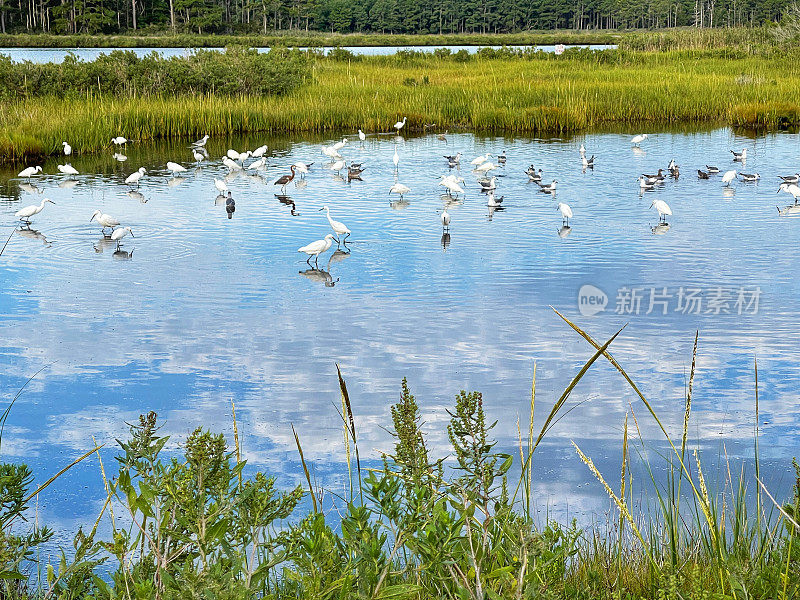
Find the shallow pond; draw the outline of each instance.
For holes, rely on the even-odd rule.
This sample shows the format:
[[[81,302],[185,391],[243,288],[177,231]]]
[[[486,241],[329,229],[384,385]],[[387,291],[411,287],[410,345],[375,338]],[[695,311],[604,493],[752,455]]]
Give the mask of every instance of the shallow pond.
[[[68,52],[74,54],[80,59],[86,61],[95,60],[98,56],[112,52],[113,48],[0,48],[0,54],[9,56],[13,62],[31,61],[35,63],[61,63]],[[340,48],[358,55],[371,56],[390,55],[403,51],[432,52],[437,49],[445,48],[454,53],[464,49],[472,55],[483,47],[499,49],[503,46],[344,46]],[[123,48],[120,50],[131,51],[141,57],[155,52],[164,57],[186,56],[192,53],[196,49],[186,48]],[[531,48],[545,52],[556,52],[556,45],[543,45],[541,46],[508,46],[515,49],[526,49]],[[568,45],[567,48],[576,47],[599,50],[613,48],[617,45]],[[317,48],[327,54],[334,49],[331,47]],[[270,48],[257,48],[261,52],[268,52]],[[206,48],[210,50],[223,50],[223,48]]]
[[[277,474],[283,486],[302,481],[290,426],[294,423],[319,482],[341,492],[346,477],[335,362],[347,380],[365,459],[392,448],[389,411],[405,376],[419,401],[435,455],[447,454],[446,411],[459,389],[481,390],[501,449],[515,450],[518,418],[527,430],[532,370],[537,366],[536,431],[559,395],[594,351],[551,310],[556,308],[602,341],[627,324],[610,349],[651,402],[670,432],[679,438],[694,332],[700,331],[690,442],[706,450],[709,462],[722,456],[751,465],[754,424],[754,358],[758,358],[764,479],[783,498],[791,485],[790,458],[800,445],[797,350],[800,340],[800,290],[797,268],[800,221],[775,210],[791,203],[789,194],[776,195],[778,175],[798,171],[797,133],[748,138],[723,130],[652,134],[639,150],[630,148],[630,134],[594,134],[568,139],[479,137],[467,134],[402,138],[371,134],[363,144],[353,135],[341,154],[366,166],[361,180],[348,181],[326,167],[321,138],[210,139],[211,160],[195,168],[186,142],[128,145],[124,163],[107,154],[71,159],[80,175],[68,180],[50,159],[30,184],[8,171],[0,171],[0,244],[16,225],[15,211],[48,197],[55,202],[33,218],[31,229],[14,233],[0,259],[0,366],[3,396],[8,399],[36,373],[12,411],[2,439],[2,458],[31,463],[40,482],[98,441],[110,460],[115,442],[142,411],[156,410],[175,445],[199,425],[232,434],[231,401],[235,402],[243,452],[251,466]],[[569,445],[574,439],[605,473],[618,477],[623,415],[633,409],[649,449],[661,447],[659,431],[616,370],[599,360],[575,389],[567,406],[575,408],[548,433],[535,464],[539,510],[585,521],[608,507],[602,491]],[[40,517],[65,535],[95,517],[102,502],[102,481],[94,458],[65,475],[39,499]],[[228,173],[220,160],[228,148],[250,149],[269,144],[267,171],[226,177],[237,207],[230,220],[213,184]],[[348,252],[328,250],[314,271],[296,249],[330,232],[322,205],[352,230]],[[506,150],[508,163],[495,171],[503,210],[490,210],[468,163],[474,156]],[[730,149],[748,148],[747,172],[760,172],[761,181],[724,187],[719,175],[700,181],[694,169],[709,164],[734,169]],[[452,172],[442,156],[460,151],[466,198],[443,198],[439,177]],[[99,208],[133,228],[119,252],[89,217]],[[636,176],[663,168],[674,157],[682,175],[642,194]],[[296,161],[314,162],[308,175],[289,184],[283,199],[272,182]],[[531,162],[559,184],[555,197],[539,191],[523,172]],[[597,157],[595,169],[582,171],[578,150],[582,142]],[[651,202],[664,199],[674,212],[661,227]],[[149,171],[133,192],[123,180],[141,165]],[[169,159],[188,166],[186,177],[172,178],[164,166]],[[413,190],[402,199],[387,193],[396,179]],[[575,214],[566,229],[556,203],[567,202]],[[445,205],[452,219],[449,236],[443,236],[439,212]]]

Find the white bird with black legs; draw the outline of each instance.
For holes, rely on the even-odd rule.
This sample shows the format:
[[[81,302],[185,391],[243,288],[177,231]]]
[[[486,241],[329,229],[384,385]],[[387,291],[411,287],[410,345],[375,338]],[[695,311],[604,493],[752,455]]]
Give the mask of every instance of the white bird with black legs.
[[[346,166],[346,162],[343,160],[337,160],[337,161],[330,165],[330,169],[338,173]]]
[[[255,161],[250,164],[245,168],[248,170],[261,170],[265,169],[267,161],[266,157],[262,156]]]
[[[348,227],[344,224],[331,218],[329,206],[325,205],[320,210],[326,211],[327,218],[331,228],[337,236],[337,244],[344,242],[346,244],[346,238],[350,236],[351,232]]]
[[[105,235],[105,228],[111,228],[113,233],[114,228],[120,225],[120,222],[115,218],[108,214],[102,213],[102,210],[95,210],[90,219],[90,221],[95,220],[102,226],[102,230]]]
[[[348,143],[348,139],[346,137],[341,140],[341,141],[336,143],[332,145],[332,148],[338,152],[340,150]]]
[[[341,158],[341,156],[336,149],[331,146],[322,146],[322,153],[333,160]]]
[[[637,147],[644,141],[648,138],[648,134],[641,134],[634,136],[630,141],[632,146],[637,146]]]
[[[497,165],[496,165],[489,161],[485,161],[474,169],[475,172],[480,173],[486,173],[489,171],[497,169]]]
[[[412,190],[407,186],[400,183],[396,183],[389,189],[389,194],[395,193],[399,195],[402,199],[404,195],[410,192]]]
[[[125,183],[129,185],[137,184],[135,185],[139,188],[139,182],[146,172],[145,167],[141,167],[136,171],[134,172],[125,179]]]
[[[570,206],[565,203],[558,203],[557,210],[559,210],[562,216],[562,221],[564,225],[569,225],[569,219],[573,217],[573,212]]]
[[[63,151],[65,156],[70,156],[72,153],[72,147],[65,141],[62,142],[63,147]]]
[[[670,207],[664,200],[656,199],[651,203],[651,207],[656,209],[659,215],[659,222],[666,223],[666,216],[670,216],[673,214]]]
[[[360,129],[358,129],[358,132],[359,140],[362,142],[366,140],[366,134]]]
[[[205,146],[210,136],[206,134],[201,138],[192,143],[192,147],[198,148],[203,147]]]
[[[443,228],[443,232],[449,232],[450,225],[451,221],[451,217],[445,208],[441,213],[440,220]]]
[[[296,169],[297,173],[301,174],[301,178],[308,174],[311,166],[315,163],[311,162],[313,163],[296,162],[294,165]]]
[[[476,167],[484,163],[489,160],[489,158],[491,155],[487,153],[487,154],[479,156],[474,159],[470,162],[471,165]]]
[[[579,154],[580,152],[581,157],[585,156],[586,151],[585,147],[583,143],[581,143],[581,145],[579,149]]]
[[[122,146],[126,145],[129,140],[122,136],[118,136],[111,139],[111,143],[114,145],[118,146]]]
[[[32,166],[24,169],[18,173],[18,177],[21,177],[29,179],[34,175],[42,171],[42,166]]]
[[[192,153],[195,160],[198,164],[204,160],[205,160],[206,156],[201,152],[196,149],[193,149]]]
[[[130,227],[122,227],[124,228],[117,229],[113,231],[110,237],[113,242],[114,240],[117,244],[117,249],[119,249],[122,244],[121,243],[122,238],[129,234],[133,237],[135,237]]]
[[[335,237],[333,234],[327,234],[324,239],[315,241],[298,249],[298,252],[309,254],[306,262],[310,265],[310,261],[311,257],[315,257],[315,264],[318,260],[319,255],[325,252],[330,248]]]
[[[394,128],[399,135],[401,129],[404,127],[407,121],[407,117],[404,116],[402,121],[399,121],[394,124]]]
[[[77,170],[68,163],[64,165],[57,165],[58,170],[63,174],[71,176],[80,174]]]
[[[173,176],[179,173],[187,172],[187,169],[181,165],[177,163],[171,161],[166,163],[166,168],[171,172]]]
[[[242,171],[242,166],[234,160],[227,156],[222,158],[222,163],[228,168],[229,172]]]
[[[449,194],[465,194],[464,189],[458,184],[464,180],[451,175],[449,176],[443,176],[442,181],[438,184],[443,186],[447,189]]]
[[[215,178],[214,183],[215,187],[219,193],[223,194],[228,191],[227,183],[223,180]]]
[[[46,203],[56,204],[51,200],[45,197],[39,205],[30,205],[19,210],[14,215],[23,223],[29,225],[31,224],[30,218],[39,213],[43,210]]]
[[[729,187],[731,183],[736,179],[737,175],[737,170],[729,170],[724,173],[722,178],[722,182],[724,183],[726,187]]]
[[[268,147],[265,143],[265,145],[260,146],[254,150],[251,154],[252,157],[257,158],[263,158],[268,149]]]
[[[800,198],[800,186],[795,183],[782,183],[779,187],[779,189],[777,193],[784,192],[788,193],[792,195],[796,204]]]

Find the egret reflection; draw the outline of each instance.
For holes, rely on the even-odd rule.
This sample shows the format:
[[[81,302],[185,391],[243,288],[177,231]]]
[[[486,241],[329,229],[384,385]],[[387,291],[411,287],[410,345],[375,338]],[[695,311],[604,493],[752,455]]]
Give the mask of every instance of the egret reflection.
[[[444,232],[441,237],[440,243],[441,241],[442,250],[445,251],[449,248],[451,241],[451,234],[448,232]]]
[[[32,229],[28,226],[22,227],[16,230],[18,235],[25,238],[34,240],[38,240],[42,242],[46,247],[50,247],[52,244],[46,237],[45,235],[38,230]]]
[[[144,195],[144,194],[136,190],[128,190],[127,193],[128,197],[143,204],[147,203],[148,199]]]
[[[78,181],[74,179],[66,179],[58,184],[58,187],[62,189],[71,189],[78,185]]]
[[[800,204],[794,204],[783,207],[776,207],[778,211],[779,216],[783,216],[792,217],[800,216]]]
[[[557,231],[559,237],[563,239],[569,236],[572,230],[572,229],[569,225],[563,224]]]
[[[671,226],[667,222],[663,222],[651,227],[652,234],[657,235],[663,235],[669,231]]]
[[[168,187],[173,188],[178,186],[186,182],[189,178],[182,176],[174,176],[169,178],[167,182]]]
[[[102,253],[106,250],[116,248],[116,242],[112,240],[110,235],[105,235],[92,245],[96,253]]]
[[[131,260],[133,257],[134,249],[127,250],[117,249],[112,253],[112,258],[116,260]]]
[[[44,189],[39,188],[34,184],[26,182],[19,182],[19,189],[25,192],[35,194],[42,194]]]

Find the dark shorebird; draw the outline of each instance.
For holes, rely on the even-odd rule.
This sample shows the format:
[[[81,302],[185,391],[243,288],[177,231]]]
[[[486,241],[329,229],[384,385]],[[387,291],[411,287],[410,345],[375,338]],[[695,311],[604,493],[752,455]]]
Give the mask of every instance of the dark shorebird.
[[[698,169],[697,171],[699,179],[709,179],[709,173],[703,171]]]
[[[293,180],[295,176],[296,167],[293,165],[290,166],[291,174],[289,175],[284,175],[274,182],[274,185],[280,185],[282,190],[285,190],[285,186]]]

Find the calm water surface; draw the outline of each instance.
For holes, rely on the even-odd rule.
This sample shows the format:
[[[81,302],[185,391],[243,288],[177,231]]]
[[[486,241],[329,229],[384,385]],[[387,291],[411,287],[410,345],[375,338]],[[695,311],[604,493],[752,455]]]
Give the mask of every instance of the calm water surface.
[[[763,461],[766,483],[781,497],[789,492],[791,455],[800,447],[797,352],[800,341],[800,285],[796,277],[800,221],[777,213],[792,197],[777,193],[777,175],[798,171],[798,135],[786,133],[753,138],[725,130],[653,134],[640,150],[631,150],[628,134],[596,134],[570,139],[485,138],[466,134],[399,139],[385,134],[351,142],[341,151],[347,159],[366,163],[362,181],[347,182],[325,167],[321,138],[212,139],[208,145],[213,161],[195,169],[186,143],[128,146],[123,164],[110,155],[72,158],[81,175],[71,180],[57,174],[55,159],[28,185],[11,171],[0,172],[0,223],[3,239],[15,226],[14,212],[47,196],[56,202],[34,218],[32,230],[15,233],[0,260],[0,366],[3,396],[9,398],[41,368],[16,404],[3,434],[2,457],[31,464],[40,482],[91,446],[94,435],[110,460],[115,440],[142,411],[157,410],[174,449],[198,425],[232,434],[231,401],[235,401],[244,454],[252,467],[275,473],[283,486],[302,481],[290,426],[295,425],[320,482],[341,491],[345,475],[335,362],[340,365],[349,387],[364,456],[393,448],[385,429],[404,376],[416,394],[436,455],[447,453],[446,410],[459,390],[481,390],[502,449],[514,450],[518,418],[527,427],[532,369],[537,364],[537,430],[553,403],[593,351],[552,312],[552,305],[603,341],[627,323],[611,349],[675,435],[679,435],[694,332],[701,331],[690,436],[712,463],[726,452],[733,462],[751,464],[754,422],[753,361],[758,357]],[[572,439],[607,473],[618,473],[622,419],[633,409],[649,449],[659,448],[659,432],[617,372],[599,360],[573,392],[569,406],[576,407],[550,431],[536,463],[539,510],[587,521],[608,507],[602,491],[571,450]],[[104,496],[96,459],[68,473],[40,498],[41,519],[58,527],[63,543],[77,526],[95,518]],[[269,167],[263,174],[227,176],[237,210],[229,221],[212,182],[227,175],[219,160],[228,148],[251,148],[268,143]],[[507,150],[508,163],[496,172],[504,210],[490,212],[467,162],[479,154]],[[327,252],[312,271],[296,249],[329,233],[323,205],[352,230],[350,252]],[[730,149],[748,148],[747,172],[760,172],[761,182],[724,188],[718,176],[701,182],[693,169],[709,163],[732,169]],[[463,152],[466,200],[443,199],[438,177],[450,171],[441,155]],[[112,214],[134,229],[118,253],[89,219],[95,208]],[[640,195],[636,176],[665,166],[675,157],[682,177]],[[297,160],[315,162],[308,176],[289,185],[282,203],[272,182]],[[608,297],[606,309],[590,317],[580,313],[577,292],[587,284]],[[556,197],[539,192],[523,172],[531,162],[560,183]],[[674,214],[663,228],[650,204],[655,199],[667,200]],[[123,179],[142,165],[149,170],[138,191],[130,192]],[[598,158],[595,170],[582,171],[578,151],[581,142]],[[171,178],[163,168],[168,159],[190,166],[185,178]],[[453,219],[449,238],[443,238],[438,211],[446,205]],[[413,189],[402,201],[387,193],[395,178]],[[563,227],[556,202],[567,202],[575,213],[568,230]],[[401,161],[396,175],[391,159],[396,146]],[[638,311],[626,290],[636,289]]]
[[[102,54],[107,54],[115,50],[107,48],[0,48],[0,54],[9,56],[14,62],[31,61],[35,63],[60,63],[68,53],[73,53],[80,59],[86,61],[94,60]],[[358,55],[373,56],[394,54],[402,50],[406,51],[431,52],[440,48],[445,48],[454,53],[464,49],[471,54],[475,53],[482,47],[499,49],[503,46],[463,46],[451,45],[449,46],[344,46],[340,48]],[[164,57],[187,56],[196,50],[191,48],[125,48],[121,50],[134,52],[139,57],[145,56],[154,52]],[[545,52],[555,52],[556,47],[552,45],[540,46],[508,46],[517,49],[533,49]],[[576,47],[593,49],[598,50],[616,48],[616,45],[570,45],[566,48]],[[334,49],[331,47],[317,48],[327,54]],[[268,52],[270,48],[257,48],[261,52]],[[210,50],[224,50],[224,48],[206,48]]]

